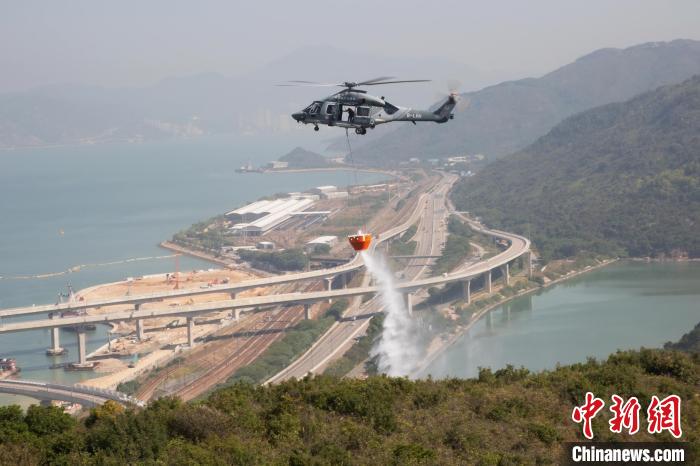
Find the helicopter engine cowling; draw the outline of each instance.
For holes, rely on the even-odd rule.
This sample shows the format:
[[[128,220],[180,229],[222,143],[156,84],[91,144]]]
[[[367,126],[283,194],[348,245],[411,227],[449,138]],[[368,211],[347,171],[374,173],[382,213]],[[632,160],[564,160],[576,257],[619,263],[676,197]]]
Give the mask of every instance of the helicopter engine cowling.
[[[383,99],[377,98],[377,97],[365,94],[364,96],[364,100],[363,104],[368,104],[370,105],[384,107],[386,103]]]
[[[363,92],[358,92],[351,91],[340,94],[336,97],[337,101],[344,105],[370,105],[375,106],[384,107],[386,103],[383,99],[367,94]]]

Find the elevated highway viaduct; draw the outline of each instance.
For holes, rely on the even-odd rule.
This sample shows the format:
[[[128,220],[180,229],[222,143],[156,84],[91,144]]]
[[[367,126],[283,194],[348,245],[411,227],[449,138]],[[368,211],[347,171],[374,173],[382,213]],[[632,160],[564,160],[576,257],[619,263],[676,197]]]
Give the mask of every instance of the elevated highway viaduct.
[[[21,316],[41,314],[48,314],[55,325],[40,328],[51,328],[51,345],[47,351],[48,354],[61,354],[63,350],[60,345],[58,327],[71,326],[69,318],[59,317],[61,312],[84,310],[90,308],[106,308],[119,305],[134,305],[134,313],[130,313],[126,320],[136,320],[137,336],[142,339],[144,335],[144,326],[143,319],[154,316],[149,312],[143,312],[142,304],[161,302],[168,299],[217,293],[229,293],[234,301],[237,293],[246,290],[317,279],[323,279],[330,290],[332,278],[354,272],[365,266],[360,255],[356,255],[350,262],[337,267],[297,273],[292,273],[269,277],[238,282],[230,284],[212,286],[207,288],[197,288],[128,296],[99,300],[79,300],[65,303],[38,305],[0,310],[0,327],[14,328],[8,320]],[[432,189],[418,197],[415,207],[406,221],[384,232],[376,238],[373,247],[404,232],[419,219],[423,208],[429,199]],[[81,328],[77,327],[79,358],[77,365],[86,365],[85,348],[86,333]],[[108,323],[114,320],[101,318],[101,322]]]
[[[186,316],[188,324],[188,345],[194,345],[194,316],[214,312],[232,310],[249,309],[290,304],[300,304],[309,305],[315,302],[338,298],[379,293],[378,286],[363,286],[361,287],[303,293],[290,293],[242,298],[174,307],[166,307],[159,309],[117,311],[98,315],[85,315],[55,319],[44,319],[0,324],[0,334],[41,329],[52,329],[71,326],[77,328],[79,348],[79,364],[85,364],[85,334],[82,325],[175,316]],[[509,263],[524,255],[529,256],[530,241],[523,237],[479,226],[480,231],[510,241],[509,247],[497,255],[454,273],[398,283],[395,288],[406,295],[410,306],[411,294],[419,289],[455,282],[463,282],[465,297],[469,302],[471,280],[482,275],[485,277],[485,287],[487,292],[491,292],[492,270],[501,267],[505,283],[509,280]]]
[[[143,319],[173,316],[183,316],[187,317],[188,345],[194,345],[194,329],[196,316],[213,312],[230,310],[237,313],[241,311],[288,304],[305,304],[306,308],[315,302],[337,298],[376,294],[380,290],[375,286],[364,286],[335,290],[328,290],[305,293],[291,293],[243,298],[236,298],[235,292],[247,289],[313,279],[322,279],[357,270],[365,266],[362,255],[358,254],[351,262],[339,267],[252,280],[204,289],[194,289],[125,297],[99,301],[69,303],[0,310],[0,334],[41,329],[52,329],[53,348],[58,346],[58,327],[75,327],[77,331],[79,354],[77,365],[88,365],[85,354],[85,331],[81,326],[86,324],[107,323],[121,321],[136,321],[138,329],[143,330]],[[482,233],[508,242],[508,248],[491,258],[459,269],[452,273],[434,277],[420,278],[397,284],[397,289],[405,294],[407,302],[410,307],[412,293],[419,289],[455,282],[462,282],[465,299],[470,300],[472,279],[483,276],[486,291],[491,292],[493,270],[500,267],[505,283],[509,281],[509,263],[522,256],[526,267],[530,272],[530,241],[522,236],[487,228],[476,222],[470,221],[471,227]],[[118,304],[134,304],[134,310],[117,310],[99,315],[86,315],[12,322],[2,319],[23,315],[82,309],[99,306],[104,307]],[[228,300],[173,307],[142,309],[140,305],[147,302],[156,303],[168,298],[223,292],[230,292],[232,299]],[[373,246],[405,231],[419,219],[424,210],[428,208],[433,194],[446,189],[445,184],[437,184],[435,188],[421,195],[416,202],[416,207],[407,221],[382,233]],[[427,251],[425,255],[435,255]]]
[[[141,401],[119,392],[111,390],[101,389],[79,385],[70,386],[39,382],[19,380],[0,380],[0,393],[28,396],[35,399],[44,400],[55,400],[81,404],[85,407],[93,407],[101,405],[109,400],[114,401],[125,406],[138,405],[143,405]]]
[[[33,314],[46,314],[70,311],[76,311],[98,307],[105,307],[117,305],[132,304],[138,310],[141,304],[162,301],[166,299],[218,293],[230,293],[234,299],[237,293],[249,289],[272,286],[300,281],[331,277],[344,273],[356,271],[364,267],[364,263],[358,254],[353,259],[341,266],[304,272],[284,274],[270,277],[248,280],[229,284],[212,286],[204,289],[200,288],[186,289],[147,294],[126,296],[101,300],[85,300],[63,303],[27,306],[0,310],[0,319]],[[428,193],[424,193],[417,201],[416,207],[407,221],[377,236],[374,245],[390,239],[406,230],[418,220],[422,211],[421,207],[428,201]]]

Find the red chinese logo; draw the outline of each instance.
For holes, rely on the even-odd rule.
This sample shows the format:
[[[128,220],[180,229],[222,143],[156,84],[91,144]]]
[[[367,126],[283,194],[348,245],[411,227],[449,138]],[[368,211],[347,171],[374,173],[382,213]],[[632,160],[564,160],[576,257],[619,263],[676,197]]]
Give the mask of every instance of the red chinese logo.
[[[592,420],[603,407],[605,404],[603,400],[594,396],[591,392],[586,392],[586,401],[584,405],[575,407],[572,413],[572,418],[574,422],[579,423],[583,422],[583,433],[586,438],[593,439]]]
[[[647,410],[648,422],[648,432],[652,434],[659,433],[667,429],[675,438],[680,438],[682,434],[680,419],[680,414],[681,400],[679,396],[675,395],[670,395],[660,401],[658,397],[654,395]]]
[[[661,400],[654,394],[647,410],[648,433],[655,434],[668,431],[676,438],[680,438],[682,434],[681,423],[681,398],[677,395],[670,395]],[[610,407],[612,416],[609,422],[610,431],[614,433],[622,433],[625,428],[631,436],[635,434],[640,430],[639,414],[641,409],[641,405],[636,397],[631,397],[625,403],[623,398],[613,393],[612,398],[613,403]],[[583,434],[588,440],[593,439],[592,420],[606,404],[603,400],[594,396],[592,392],[586,392],[584,405],[574,407],[572,414],[573,421],[577,423],[583,423]]]
[[[613,404],[610,408],[613,414],[613,416],[609,422],[611,432],[616,433],[621,433],[623,428],[627,429],[629,434],[632,435],[636,434],[639,430],[639,413],[641,406],[637,398],[636,397],[632,397],[623,404],[623,399],[617,395],[612,395]]]

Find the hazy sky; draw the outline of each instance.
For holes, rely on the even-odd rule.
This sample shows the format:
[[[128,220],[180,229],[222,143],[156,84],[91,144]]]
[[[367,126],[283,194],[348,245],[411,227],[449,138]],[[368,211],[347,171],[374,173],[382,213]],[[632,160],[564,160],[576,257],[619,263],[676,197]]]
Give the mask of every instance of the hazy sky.
[[[322,44],[354,50],[367,49],[378,55],[423,56],[443,57],[489,71],[497,71],[501,79],[540,75],[595,49],[605,47],[624,47],[644,42],[681,38],[700,39],[700,0],[584,0],[433,1],[418,0],[349,2],[331,1],[176,1],[172,0],[68,1],[3,1],[0,9],[0,92],[54,83],[74,82],[112,86],[151,84],[167,76],[213,71],[229,75],[239,74],[304,46]],[[383,74],[378,70],[367,75]]]

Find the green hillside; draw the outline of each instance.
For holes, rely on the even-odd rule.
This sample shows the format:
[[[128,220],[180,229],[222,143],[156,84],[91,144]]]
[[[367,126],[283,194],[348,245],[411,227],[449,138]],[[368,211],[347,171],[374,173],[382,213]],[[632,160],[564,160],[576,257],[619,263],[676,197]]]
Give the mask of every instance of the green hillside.
[[[610,104],[570,117],[525,150],[491,164],[471,179],[460,181],[453,193],[453,200],[460,209],[470,211],[490,224],[530,235],[545,258],[572,256],[582,251],[639,256],[687,253],[693,257],[700,257],[700,102],[700,77],[695,77],[681,84],[660,88],[624,103]]]
[[[483,369],[477,379],[461,379],[411,381],[397,378],[371,377],[366,380],[339,379],[326,376],[267,387],[239,384],[217,391],[205,402],[185,404],[167,398],[150,404],[148,409],[124,412],[119,406],[111,403],[94,410],[85,421],[76,421],[56,408],[31,407],[25,416],[18,406],[0,407],[0,464],[78,464],[256,465],[367,465],[560,464],[563,442],[583,439],[580,426],[570,420],[572,407],[582,403],[587,390],[609,403],[613,392],[625,398],[636,395],[643,407],[648,405],[651,395],[679,394],[683,401],[682,415],[683,441],[700,454],[700,399],[696,394],[700,375],[700,360],[696,355],[658,350],[616,353],[603,363],[592,361],[537,374],[510,368],[493,373]],[[647,441],[674,439],[667,433],[651,436],[644,427],[633,437],[611,433],[608,428],[610,413],[607,407],[592,421],[596,440]]]
[[[443,125],[428,124],[406,125],[354,150],[354,159],[368,164],[388,165],[414,157],[424,158],[481,153],[494,158],[508,155],[527,146],[546,133],[565,118],[579,112],[608,103],[624,101],[636,95],[664,85],[679,83],[700,72],[700,41],[677,40],[670,42],[648,43],[624,49],[604,49],[596,51],[541,77],[506,82],[462,95],[461,102],[455,110],[455,118]]]
[[[682,336],[682,337],[678,342],[672,343],[673,342],[666,343],[665,348],[693,353],[700,354],[700,323],[698,323],[694,329]]]
[[[326,167],[330,165],[327,159],[318,153],[306,150],[300,147],[296,147],[278,160],[288,162],[290,168],[319,168]]]

